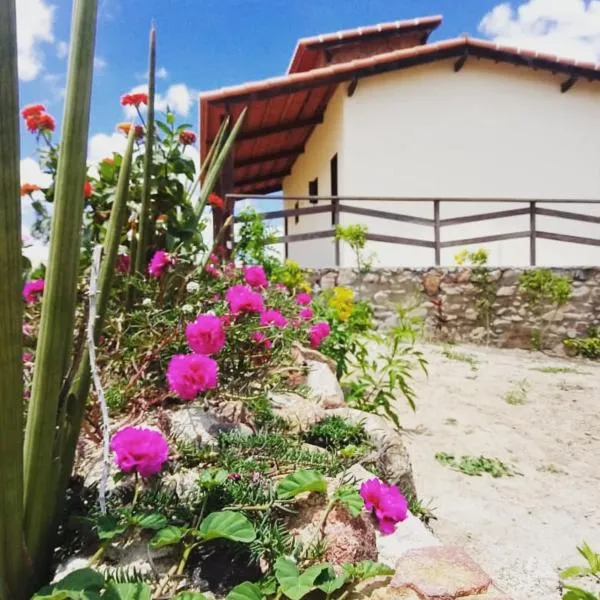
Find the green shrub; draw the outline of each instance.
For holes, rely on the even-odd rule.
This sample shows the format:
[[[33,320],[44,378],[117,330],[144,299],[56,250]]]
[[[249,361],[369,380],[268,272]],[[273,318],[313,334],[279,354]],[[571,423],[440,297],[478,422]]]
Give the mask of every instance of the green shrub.
[[[340,416],[331,416],[318,423],[314,424],[310,428],[303,436],[305,441],[311,444],[323,447],[334,451],[339,450],[349,445],[354,445],[359,446],[365,443],[366,439],[366,435],[362,425],[349,423]]]

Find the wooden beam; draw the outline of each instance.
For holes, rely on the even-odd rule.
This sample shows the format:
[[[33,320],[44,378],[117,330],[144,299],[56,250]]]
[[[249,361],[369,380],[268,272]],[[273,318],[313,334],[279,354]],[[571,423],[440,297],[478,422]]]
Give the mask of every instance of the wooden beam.
[[[578,78],[576,76],[572,75],[571,76],[571,77],[560,84],[561,93],[565,93],[569,91],[575,84],[576,83]]]
[[[323,122],[323,114],[316,115],[318,116],[305,119],[299,119],[278,124],[270,127],[258,128],[254,130],[247,131],[243,133],[236,138],[236,142],[252,140],[262,137],[289,131],[289,130],[305,128],[317,125]]]
[[[440,243],[440,247],[443,248],[458,246],[463,246],[472,244],[476,244],[499,241],[524,238],[529,238],[531,232],[527,231],[522,231],[513,233],[492,235],[448,241]]]
[[[232,195],[235,200],[250,198],[255,198],[260,199],[261,196],[265,196],[275,192],[281,191],[282,187],[281,184],[274,184],[276,185],[267,186],[250,192],[239,194]],[[276,198],[279,199],[284,199],[282,198]]]
[[[551,240],[580,244],[585,245],[600,246],[600,239],[596,238],[591,238],[546,232],[542,232],[538,231],[536,236],[539,238]]]
[[[530,266],[536,266],[536,203],[532,201],[530,204]]]
[[[304,241],[308,241],[318,239],[329,238],[334,237],[334,230],[324,230],[322,231],[315,231],[307,233],[295,234],[290,235],[286,236],[282,236],[274,239],[273,243],[286,243]]]
[[[435,265],[439,266],[441,262],[440,231],[440,200],[434,200],[434,251]]]
[[[600,216],[595,216],[576,213],[565,211],[551,209],[541,208],[536,208],[536,214],[538,215],[554,217],[584,222],[595,223],[600,223]]]
[[[465,54],[458,59],[454,64],[454,72],[459,72],[463,68],[466,63],[468,57],[468,53],[466,51]]]
[[[235,181],[235,187],[241,187],[254,184],[282,178],[286,176],[291,172],[290,168],[283,171],[274,172],[242,180]]]
[[[343,203],[338,210],[343,213],[355,214],[363,216],[367,216],[402,222],[404,222],[426,226],[431,226],[435,223],[432,219],[410,216],[391,212],[352,206]]]
[[[358,85],[358,78],[354,78],[349,84],[347,88],[347,96],[351,98],[354,94]]]
[[[256,155],[249,158],[237,160],[234,164],[236,168],[241,168],[265,162],[269,162],[276,161],[281,159],[294,157],[304,152],[306,146],[300,145],[295,147],[277,152],[268,154]]]
[[[295,208],[259,213],[259,216],[264,220],[268,220],[289,217],[308,215],[315,214],[330,213],[332,209],[331,205],[319,205],[315,206],[311,206],[300,208]],[[236,218],[236,223],[240,219]]]
[[[439,222],[441,226],[457,225],[475,222],[497,219],[529,214],[530,210],[529,208],[519,208],[521,209],[516,209],[486,213],[482,213],[474,215],[444,219]]]
[[[391,243],[402,244],[412,246],[417,246],[429,248],[434,248],[434,242],[429,241],[410,238],[380,234],[367,233],[366,236],[367,240],[372,241],[378,241],[382,242]]]

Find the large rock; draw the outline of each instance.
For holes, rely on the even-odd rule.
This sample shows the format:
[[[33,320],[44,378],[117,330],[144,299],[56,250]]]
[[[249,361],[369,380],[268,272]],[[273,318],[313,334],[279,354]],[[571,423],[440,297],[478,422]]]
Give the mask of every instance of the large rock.
[[[190,405],[170,413],[171,429],[172,434],[183,441],[189,443],[216,444],[218,435],[223,432],[229,432],[236,431],[247,435],[252,432],[249,427],[241,423],[237,423],[218,416],[211,412],[206,411],[202,407]]]
[[[344,395],[341,387],[335,373],[328,364],[314,360],[307,360],[308,373],[306,383],[309,388],[309,397],[315,401],[326,409],[335,408],[341,408],[345,406]]]
[[[302,431],[307,429],[313,424],[322,420],[326,417],[326,412],[324,408],[311,399],[292,392],[286,393],[278,393],[270,392],[269,397],[274,414],[285,419],[289,424],[292,431]]]

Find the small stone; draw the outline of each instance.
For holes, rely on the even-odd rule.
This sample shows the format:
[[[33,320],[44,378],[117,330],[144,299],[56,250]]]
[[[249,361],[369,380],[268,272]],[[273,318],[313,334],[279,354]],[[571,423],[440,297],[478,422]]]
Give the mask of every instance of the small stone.
[[[511,296],[515,294],[516,288],[515,286],[503,286],[498,289],[497,294],[498,297],[504,297]]]
[[[477,311],[473,308],[468,308],[464,313],[465,319],[473,321],[477,320],[478,316]]]
[[[461,548],[446,546],[434,546],[410,550],[400,557],[396,564],[396,573],[390,585],[394,588],[415,590],[422,600],[450,600],[460,597],[483,593],[489,588],[492,583],[491,579]]]
[[[425,292],[428,296],[434,296],[438,294],[440,289],[440,285],[442,278],[440,274],[434,271],[426,274],[423,278],[423,288]]]
[[[174,436],[180,438],[185,442],[194,443],[198,442],[208,444],[216,444],[219,433],[226,432],[236,431],[247,434],[252,432],[248,427],[239,423],[235,423],[219,417],[214,413],[206,411],[201,407],[193,406],[190,405],[176,411],[171,414],[171,429]]]
[[[334,371],[333,372],[327,364],[317,361],[307,360],[308,374],[306,380],[306,385],[310,388],[309,397],[324,406],[327,405],[327,408],[339,408],[345,406],[344,395],[341,387]]]
[[[318,405],[312,400],[294,393],[276,393],[270,392],[269,397],[274,413],[287,421],[294,432],[303,431],[315,423],[321,421],[327,416],[324,408]]]
[[[572,291],[572,298],[577,299],[582,299],[588,297],[590,294],[590,289],[586,286],[578,286],[580,287],[575,287]]]
[[[456,282],[459,283],[466,283],[470,281],[471,275],[471,269],[469,268],[464,268],[459,271],[456,277]]]
[[[386,290],[387,291],[379,291],[374,294],[373,298],[376,303],[383,303],[387,301],[389,296],[390,292]]]

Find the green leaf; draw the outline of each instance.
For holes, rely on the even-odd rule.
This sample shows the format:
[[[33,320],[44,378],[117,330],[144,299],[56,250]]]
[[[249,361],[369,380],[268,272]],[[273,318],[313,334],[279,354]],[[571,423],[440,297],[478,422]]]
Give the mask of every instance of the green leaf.
[[[569,590],[563,596],[563,600],[599,600],[598,596],[595,595],[580,588],[571,586],[564,586],[564,589]]]
[[[121,522],[111,515],[102,515],[97,519],[96,526],[97,533],[100,540],[107,541],[113,540],[113,539],[127,530],[127,524]]]
[[[352,517],[357,517],[364,507],[364,502],[358,491],[353,486],[341,486],[335,491],[334,496],[336,499],[348,509]]]
[[[295,563],[290,560],[283,558],[279,558],[275,564],[275,575],[279,583],[284,594],[292,600],[299,600],[315,589],[316,589],[315,581],[319,575],[331,566],[327,564],[317,565],[309,568],[301,574]]]
[[[184,529],[174,526],[168,526],[158,531],[153,537],[150,542],[151,548],[156,549],[171,545],[177,544],[182,540],[186,533]]]
[[[256,537],[256,533],[253,525],[245,516],[240,513],[229,511],[213,512],[203,520],[198,529],[198,534],[202,539],[207,540],[221,538],[248,543],[252,542]]]
[[[203,594],[198,592],[188,591],[184,591],[175,595],[171,600],[207,600],[207,597]]]
[[[133,583],[122,583],[110,582],[107,586],[107,590],[103,597],[107,600],[151,600],[151,593],[149,587],[145,584],[141,582]]]
[[[363,581],[370,578],[382,576],[389,576],[394,575],[395,570],[386,565],[369,560],[365,560],[354,564],[347,564],[343,566],[343,569],[348,578],[356,582]]]
[[[231,590],[225,600],[263,600],[265,598],[257,584],[249,582],[243,582]]]
[[[219,486],[223,484],[227,479],[229,474],[228,471],[221,469],[210,469],[203,472],[200,477],[198,481],[199,485],[203,488],[209,490]]]
[[[320,573],[315,580],[315,586],[322,591],[329,596],[329,595],[343,587],[347,580],[346,574],[344,573],[337,575],[333,568],[330,566]]]
[[[562,570],[559,574],[559,576],[564,579],[569,579],[583,575],[589,573],[589,569],[583,567],[577,566],[572,566]]]
[[[303,492],[314,492],[327,493],[327,482],[321,474],[315,471],[309,470],[299,470],[294,473],[289,475],[280,481],[277,487],[277,494],[279,498],[284,499],[292,498]]]
[[[90,568],[85,568],[74,571],[57,582],[44,587],[32,597],[32,600],[61,600],[65,599],[82,600],[92,600],[99,597],[98,593],[103,587],[105,583],[104,575]]]
[[[166,527],[168,523],[167,519],[162,515],[158,513],[151,513],[134,518],[134,524],[143,529],[149,529],[157,531],[162,529]]]

